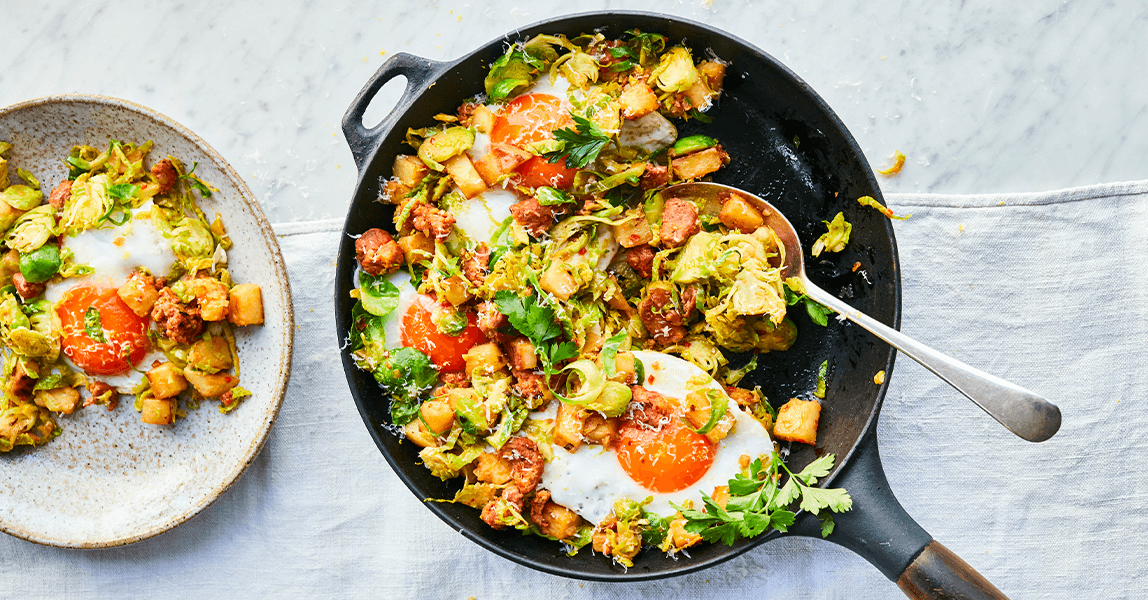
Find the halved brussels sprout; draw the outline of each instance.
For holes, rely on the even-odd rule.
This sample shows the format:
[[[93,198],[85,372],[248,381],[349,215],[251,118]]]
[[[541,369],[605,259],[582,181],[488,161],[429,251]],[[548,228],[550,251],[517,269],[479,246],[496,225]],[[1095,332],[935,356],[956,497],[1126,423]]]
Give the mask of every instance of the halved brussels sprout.
[[[441,172],[444,168],[441,163],[464,152],[474,144],[476,134],[468,128],[462,127],[452,127],[426,139],[419,147],[418,156],[427,166]]]
[[[17,250],[23,255],[28,254],[43,246],[55,233],[53,216],[54,210],[50,205],[42,205],[22,215],[17,220],[5,239],[6,245]],[[24,260],[21,260],[22,272]],[[25,273],[25,278],[29,274]]]
[[[180,221],[178,226],[173,229],[170,244],[173,252],[182,257],[211,257],[214,250],[214,240],[209,229],[200,220],[186,217]]]
[[[43,192],[28,186],[18,184],[7,187],[4,191],[0,192],[0,199],[12,207],[18,210],[29,210],[39,205],[43,199]]]
[[[650,79],[656,82],[657,86],[663,91],[672,93],[684,91],[697,82],[699,76],[691,55],[689,49],[678,46],[671,49],[662,56],[658,65],[651,73]]]

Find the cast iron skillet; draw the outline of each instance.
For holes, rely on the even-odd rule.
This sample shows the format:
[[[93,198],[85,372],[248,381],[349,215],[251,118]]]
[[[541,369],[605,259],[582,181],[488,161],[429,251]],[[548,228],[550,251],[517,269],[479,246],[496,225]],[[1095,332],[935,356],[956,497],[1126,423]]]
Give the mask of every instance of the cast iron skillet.
[[[388,60],[365,86],[344,116],[343,128],[360,173],[341,242],[335,288],[336,320],[339,338],[346,339],[351,321],[355,236],[373,227],[390,227],[393,208],[377,202],[380,178],[390,178],[392,157],[412,150],[402,145],[406,128],[426,126],[438,112],[453,113],[461,101],[481,91],[489,63],[503,53],[507,43],[543,33],[574,35],[599,30],[611,39],[633,28],[666,34],[672,42],[685,41],[698,56],[711,51],[730,65],[711,125],[692,121],[678,126],[682,136],[703,132],[720,140],[733,160],[714,179],[760,195],[784,211],[808,245],[824,231],[823,221],[842,211],[854,226],[850,246],[827,261],[806,260],[817,283],[849,300],[853,306],[893,326],[899,325],[900,301],[899,265],[892,226],[879,212],[861,207],[854,199],[864,195],[882,198],[875,179],[856,142],[822,99],[785,66],[747,42],[702,24],[644,12],[608,12],[566,16],[520,29],[448,64],[400,53]],[[818,366],[828,359],[831,369],[816,449],[795,443],[789,462],[799,468],[826,452],[837,455],[837,468],[822,484],[847,488],[854,498],[854,509],[836,517],[837,529],[828,539],[858,552],[912,597],[1001,597],[992,585],[933,539],[905,513],[890,491],[881,467],[875,433],[878,412],[888,384],[874,385],[874,374],[892,371],[895,351],[859,328],[833,320],[823,329],[797,309],[798,341],[791,350],[762,355],[748,385],[759,384],[775,405],[813,390]],[[691,558],[668,559],[656,551],[642,552],[628,571],[587,550],[568,558],[554,542],[513,531],[494,531],[479,519],[479,511],[457,504],[426,503],[427,509],[487,549],[529,567],[561,576],[604,581],[643,580],[683,574],[715,565],[779,535],[776,531],[730,546],[706,544],[690,549]],[[441,482],[418,462],[416,445],[403,442],[389,430],[388,402],[370,375],[356,368],[347,352],[341,358],[355,402],[379,449],[406,485],[421,499],[453,497],[459,482]],[[399,75],[408,81],[400,102],[382,122],[369,130],[361,122],[366,107],[384,84]],[[791,534],[819,536],[818,520],[803,513]]]

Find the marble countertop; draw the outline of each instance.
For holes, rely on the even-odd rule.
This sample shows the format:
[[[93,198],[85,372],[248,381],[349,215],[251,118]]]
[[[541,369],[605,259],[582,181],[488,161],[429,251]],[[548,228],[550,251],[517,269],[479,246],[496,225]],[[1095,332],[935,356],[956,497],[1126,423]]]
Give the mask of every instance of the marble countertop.
[[[343,218],[357,177],[354,162],[339,127],[343,112],[369,77],[394,53],[405,52],[440,61],[453,60],[517,27],[562,14],[613,9],[659,11],[706,23],[746,39],[782,61],[815,89],[849,128],[875,169],[887,165],[896,149],[909,157],[900,175],[879,179],[885,194],[1032,192],[1148,178],[1148,7],[1133,0],[1114,0],[1103,5],[1045,0],[1009,5],[989,0],[930,3],[898,2],[588,1],[573,5],[471,0],[289,3],[249,0],[215,3],[149,3],[136,0],[46,1],[4,7],[4,33],[0,37],[0,106],[55,93],[92,93],[121,97],[166,114],[199,134],[235,167],[298,257],[314,252],[329,262],[329,248],[286,239],[306,229],[306,222]],[[299,313],[301,345],[317,355],[296,354],[296,376],[286,402],[330,401],[374,462],[344,477],[342,457],[323,458],[302,492],[292,487],[302,452],[289,434],[317,441],[307,414],[294,413],[285,434],[284,415],[259,461],[224,499],[176,531],[128,548],[93,552],[57,551],[0,536],[0,553],[10,565],[40,560],[39,577],[58,570],[72,597],[106,597],[102,582],[119,580],[116,596],[164,578],[148,569],[176,570],[191,581],[163,584],[165,598],[228,588],[218,571],[256,594],[290,596],[323,589],[356,590],[355,580],[401,596],[454,597],[432,586],[450,578],[443,574],[412,576],[400,566],[336,565],[341,571],[280,573],[263,555],[298,559],[306,553],[282,548],[266,554],[257,536],[306,544],[310,530],[272,531],[270,512],[307,496],[307,508],[323,509],[326,495],[352,533],[345,548],[328,540],[318,547],[350,551],[380,542],[374,534],[414,531],[429,540],[441,539],[443,525],[432,519],[349,528],[372,515],[341,502],[365,489],[422,516],[418,501],[400,486],[388,471],[381,484],[372,472],[385,468],[358,421],[340,375],[317,377],[330,334],[329,281],[297,263],[292,277],[297,303],[304,297],[316,314]],[[728,597],[739,597],[741,579],[780,587],[754,590],[769,597],[821,596],[857,586],[860,598],[896,597],[897,589],[857,556],[830,544],[781,541],[714,571]],[[1034,529],[1029,546],[1042,544],[1036,517],[1011,517],[1010,507],[992,504],[969,518],[985,524],[990,539],[963,538],[952,547],[983,571],[1050,590],[1063,581],[1050,565],[1084,562],[1088,547],[1048,546],[1059,554],[1026,575],[1024,563],[1009,563],[1012,527]],[[944,474],[920,475],[912,456],[887,466],[890,482],[910,513],[943,542],[966,529],[961,497],[946,498],[951,513],[923,513],[930,490]],[[513,567],[534,595],[554,587],[554,598],[602,595],[608,587],[538,576],[455,538],[459,554],[493,569]],[[1037,461],[1040,448],[1012,440],[978,410],[973,438]],[[671,597],[684,591],[702,593],[711,581],[703,574],[612,592]],[[367,124],[381,120],[402,89],[388,85],[367,111]],[[903,358],[897,363],[901,382],[929,375]],[[500,595],[492,575],[467,583],[490,597]],[[943,385],[929,379],[895,397],[895,403],[912,403],[911,393]],[[1124,566],[1112,555],[1106,563],[1126,580],[1144,567]],[[889,419],[894,432],[927,433],[919,424]],[[1148,552],[1125,531],[1120,534],[1137,561]],[[1141,503],[1143,485],[1111,502]],[[955,451],[966,439],[943,437],[939,451]],[[224,554],[242,563],[215,568],[212,558]],[[299,278],[316,277],[315,289],[301,290]],[[1098,581],[1080,568],[1072,581]],[[760,572],[760,564],[781,564],[780,571]],[[413,541],[412,552],[435,553]]]
[[[783,61],[822,95],[856,137],[871,164],[880,168],[899,149],[909,158],[902,174],[881,182],[885,192],[980,193],[1034,191],[1146,178],[1148,167],[1148,8],[1135,0],[1095,5],[1044,0],[1007,6],[988,0],[934,3],[845,1],[804,3],[719,0],[656,2],[582,2],[568,8],[537,3],[456,1],[367,3],[329,2],[280,7],[280,3],[243,0],[223,5],[100,0],[81,4],[53,1],[10,7],[0,50],[6,68],[0,71],[0,106],[52,93],[85,92],[123,97],[165,113],[200,134],[237,168],[257,196],[272,223],[343,216],[356,178],[352,158],[339,129],[340,118],[362,85],[390,54],[402,51],[441,61],[454,59],[516,27],[565,13],[624,8],[667,12],[722,28],[751,42]],[[393,87],[383,90],[366,117],[380,120],[399,93]]]

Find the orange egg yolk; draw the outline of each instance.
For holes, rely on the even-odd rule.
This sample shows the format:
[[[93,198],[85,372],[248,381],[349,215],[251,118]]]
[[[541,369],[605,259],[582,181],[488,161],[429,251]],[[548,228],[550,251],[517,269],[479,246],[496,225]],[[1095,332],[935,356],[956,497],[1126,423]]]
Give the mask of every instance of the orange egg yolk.
[[[619,440],[615,447],[617,457],[623,469],[635,482],[652,491],[662,493],[676,492],[689,487],[702,478],[712,465],[716,453],[714,445],[705,436],[695,433],[682,424],[680,415],[674,415],[665,423],[655,429],[646,424],[630,420],[624,420],[619,430]]]
[[[463,355],[476,345],[486,340],[486,337],[477,326],[477,317],[473,311],[467,311],[468,326],[458,335],[454,336],[442,332],[434,321],[434,315],[439,303],[434,296],[417,294],[402,317],[400,328],[402,346],[415,348],[427,355],[442,372],[461,372],[465,366]]]
[[[573,128],[574,124],[569,112],[562,107],[561,99],[549,94],[527,94],[508,102],[495,120],[491,133],[491,142],[508,144],[523,148],[530,144],[553,138],[553,130],[563,128]],[[566,166],[565,159],[552,164],[546,158],[535,156],[516,168],[519,184],[531,187],[549,186],[559,188],[567,188],[572,185],[577,171]]]
[[[92,285],[79,285],[67,291],[55,307],[62,329],[61,347],[64,354],[75,364],[89,374],[100,375],[123,375],[141,361],[151,348],[147,333],[149,326],[149,318],[137,316],[118,296],[115,288],[105,288]],[[103,340],[91,338],[87,328],[99,328]],[[93,310],[99,315],[98,324],[88,316]]]

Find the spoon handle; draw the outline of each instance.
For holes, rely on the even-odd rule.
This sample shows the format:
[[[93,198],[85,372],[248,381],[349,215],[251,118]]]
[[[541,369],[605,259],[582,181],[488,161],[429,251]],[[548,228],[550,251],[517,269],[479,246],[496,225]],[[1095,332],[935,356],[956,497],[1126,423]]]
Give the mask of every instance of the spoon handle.
[[[1058,431],[1061,423],[1060,409],[1044,398],[1024,388],[974,368],[927,346],[868,316],[805,279],[806,293],[812,299],[832,309],[910,357],[960,391],[1013,433],[1028,441],[1039,442],[1049,439]]]

